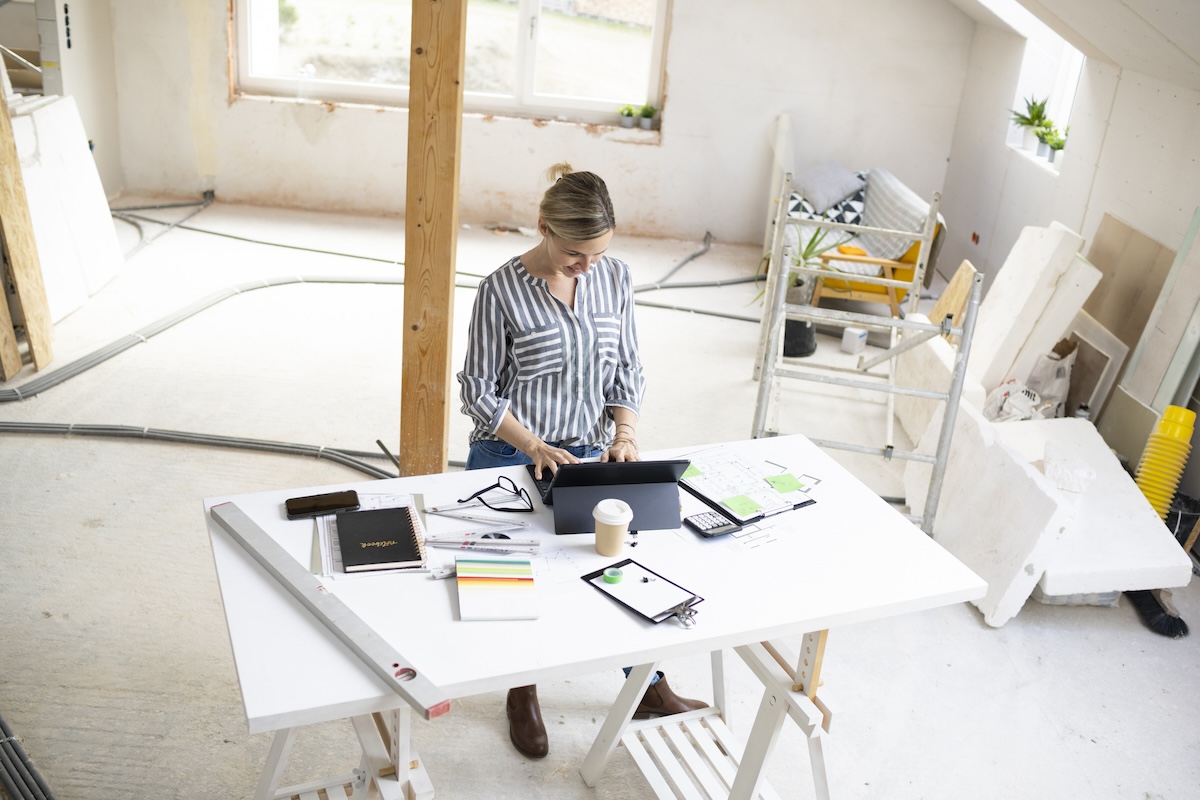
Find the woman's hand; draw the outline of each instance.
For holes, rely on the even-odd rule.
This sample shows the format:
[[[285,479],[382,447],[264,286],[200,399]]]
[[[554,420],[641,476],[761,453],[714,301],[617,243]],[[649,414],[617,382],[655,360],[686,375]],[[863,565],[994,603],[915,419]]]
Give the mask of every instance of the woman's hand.
[[[640,461],[640,457],[636,442],[632,439],[627,437],[617,437],[607,451],[603,453],[600,460],[604,462],[617,462]]]
[[[557,470],[559,465],[579,462],[581,460],[565,449],[554,447],[539,439],[537,439],[522,449],[530,458],[535,468],[535,478],[541,480],[544,473],[547,469],[552,476]]]

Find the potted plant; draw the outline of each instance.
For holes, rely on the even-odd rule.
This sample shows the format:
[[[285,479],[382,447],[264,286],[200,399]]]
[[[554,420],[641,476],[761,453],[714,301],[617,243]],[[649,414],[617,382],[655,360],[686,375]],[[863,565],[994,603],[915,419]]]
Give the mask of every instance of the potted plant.
[[[1049,163],[1054,163],[1057,155],[1065,146],[1066,139],[1069,132],[1069,125],[1061,136],[1056,129],[1052,129],[1046,138],[1046,143],[1049,149],[1048,157]]]
[[[626,104],[618,109],[620,126],[626,128],[633,128],[635,119],[638,115],[637,109],[631,104]]]
[[[1034,96],[1025,99],[1026,108],[1023,113],[1015,109],[1011,109],[1013,123],[1024,130],[1024,140],[1023,144],[1025,149],[1033,150],[1036,146],[1036,130],[1046,124],[1045,111],[1048,98],[1038,101]]]
[[[640,127],[648,130],[652,128],[653,123],[653,119],[658,110],[650,104],[641,105],[639,112],[639,117]]]
[[[1037,155],[1041,157],[1049,157],[1050,149],[1048,141],[1049,137],[1055,134],[1055,127],[1053,121],[1049,119],[1045,119],[1040,127],[1036,128],[1034,132],[1038,142],[1037,151]]]
[[[851,234],[832,242],[828,241],[834,229],[818,228],[810,236],[798,253],[792,255],[792,268],[785,297],[787,305],[807,305],[811,300],[816,278],[811,275],[806,275],[793,271],[797,267],[825,268],[819,258],[822,254],[848,242],[855,237]],[[811,321],[787,319],[784,325],[783,356],[788,357],[807,357],[816,350],[815,326]],[[760,261],[759,272],[767,265],[770,256],[768,252]]]

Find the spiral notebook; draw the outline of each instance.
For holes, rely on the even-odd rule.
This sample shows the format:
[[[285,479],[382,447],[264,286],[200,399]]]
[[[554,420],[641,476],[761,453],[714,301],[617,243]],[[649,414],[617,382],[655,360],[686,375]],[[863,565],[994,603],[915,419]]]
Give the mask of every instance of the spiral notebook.
[[[423,530],[415,508],[410,505],[395,507],[370,509],[336,513],[334,522],[343,568],[347,573],[377,570],[423,567],[426,562]]]

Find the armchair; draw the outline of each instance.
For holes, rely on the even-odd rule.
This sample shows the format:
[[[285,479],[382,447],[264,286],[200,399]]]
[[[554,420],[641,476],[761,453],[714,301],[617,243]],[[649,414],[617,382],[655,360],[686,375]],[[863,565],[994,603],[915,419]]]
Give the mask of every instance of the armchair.
[[[930,215],[930,205],[885,169],[875,168],[866,173],[864,190],[846,202],[854,202],[856,213],[851,220],[836,204],[820,215],[809,212],[814,207],[802,199],[792,204],[795,215],[817,219],[823,218],[851,223],[843,229],[856,235],[853,248],[844,246],[836,250],[832,249],[818,256],[822,268],[845,275],[841,278],[817,277],[810,303],[816,307],[824,297],[884,303],[890,307],[892,316],[903,317],[901,303],[909,293],[929,284],[935,262],[943,240],[944,220],[938,215],[931,234],[926,233]],[[804,191],[805,181],[797,180],[798,193]],[[911,239],[899,234],[912,232]],[[847,253],[848,248],[859,252]]]

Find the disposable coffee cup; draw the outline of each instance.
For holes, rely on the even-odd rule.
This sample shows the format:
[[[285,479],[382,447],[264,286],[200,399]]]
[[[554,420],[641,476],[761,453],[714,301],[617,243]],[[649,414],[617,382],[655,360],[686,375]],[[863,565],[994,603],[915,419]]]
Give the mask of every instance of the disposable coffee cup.
[[[633,511],[627,503],[618,499],[610,498],[599,501],[593,509],[593,516],[595,524],[595,548],[597,553],[606,556],[617,556],[622,553],[629,525],[633,517]]]

